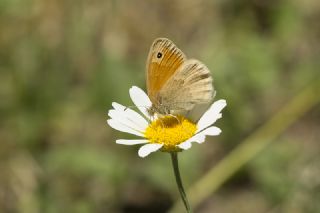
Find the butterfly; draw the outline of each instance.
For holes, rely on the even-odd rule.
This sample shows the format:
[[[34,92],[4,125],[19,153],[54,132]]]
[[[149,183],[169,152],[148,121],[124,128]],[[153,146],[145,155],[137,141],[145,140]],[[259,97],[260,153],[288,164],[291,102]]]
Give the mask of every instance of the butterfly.
[[[210,103],[213,99],[214,95],[213,81],[209,69],[201,62],[195,59],[187,59],[185,55],[173,42],[166,38],[157,38],[151,46],[147,60],[146,67],[146,75],[147,93],[153,105],[148,109],[148,113],[152,116],[156,114],[159,115],[171,115],[184,114],[193,109],[198,105]]]

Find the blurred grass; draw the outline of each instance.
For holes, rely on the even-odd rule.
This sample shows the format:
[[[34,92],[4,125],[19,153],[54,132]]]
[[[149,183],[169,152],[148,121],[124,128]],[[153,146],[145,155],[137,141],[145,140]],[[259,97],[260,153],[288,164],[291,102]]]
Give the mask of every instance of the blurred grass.
[[[316,79],[310,86],[305,89],[284,106],[264,124],[247,138],[229,154],[198,181],[194,185],[188,192],[190,201],[195,208],[216,190],[235,173],[242,167],[261,152],[267,146],[271,144],[276,138],[301,117],[320,102],[320,96],[318,92],[320,88],[320,80]],[[273,160],[276,169],[279,165],[278,164],[284,158],[291,153],[282,152],[282,156],[276,156],[270,157],[272,162]],[[177,202],[175,206],[172,208],[171,212],[182,212],[183,210],[181,202]],[[274,182],[275,188],[290,188],[285,181],[281,181],[280,183]],[[261,179],[268,178],[272,173],[270,175],[268,170]],[[279,199],[282,199],[284,195],[281,193]],[[268,158],[266,164],[264,167],[268,167]],[[281,177],[281,167],[278,171]],[[296,151],[291,154],[296,154]],[[280,159],[274,158],[279,157]]]
[[[106,113],[113,100],[131,106],[127,91],[133,84],[145,88],[144,72],[146,56],[153,39],[162,36],[172,39],[188,56],[202,61],[211,69],[218,98],[225,98],[229,104],[217,125],[224,131],[219,137],[209,138],[206,143],[180,155],[181,171],[187,188],[203,176],[232,150],[239,146],[238,142],[250,137],[280,107],[319,77],[320,30],[318,26],[320,4],[317,0],[297,1],[198,1],[133,1],[69,0],[65,1],[49,0],[1,0],[0,5],[0,204],[0,212],[58,212],[62,209],[67,212],[166,212],[178,195],[171,169],[169,156],[158,152],[145,159],[137,157],[137,147],[115,146],[114,139],[131,137],[110,129],[105,123],[107,117]],[[269,147],[231,177],[217,192],[202,200],[196,212],[319,212],[319,149],[319,104],[301,118]],[[279,120],[271,131],[278,131]]]

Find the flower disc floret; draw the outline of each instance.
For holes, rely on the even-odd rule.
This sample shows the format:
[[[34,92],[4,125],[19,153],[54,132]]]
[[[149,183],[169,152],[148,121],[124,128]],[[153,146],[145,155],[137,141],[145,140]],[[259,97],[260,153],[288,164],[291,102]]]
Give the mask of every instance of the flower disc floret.
[[[171,115],[166,115],[155,120],[149,124],[145,131],[144,136],[151,142],[149,143],[154,143],[163,144],[161,151],[171,152],[180,151],[180,149],[177,145],[189,139],[196,133],[197,129],[197,125],[191,121],[184,117],[180,115],[175,116]]]

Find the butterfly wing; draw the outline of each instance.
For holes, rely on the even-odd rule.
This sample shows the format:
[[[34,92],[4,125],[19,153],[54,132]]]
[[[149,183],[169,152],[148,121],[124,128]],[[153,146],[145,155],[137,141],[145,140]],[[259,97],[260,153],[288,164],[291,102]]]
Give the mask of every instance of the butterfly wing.
[[[182,51],[173,44],[173,42],[168,39],[164,38],[157,38],[153,43],[150,49],[147,61],[146,73],[147,89],[148,95],[151,100],[152,104],[157,104],[157,97],[159,92],[165,83],[176,73],[178,69],[186,60],[186,58]]]
[[[159,101],[164,109],[169,109],[171,114],[175,114],[176,112],[187,111],[191,110],[195,105],[208,103],[212,101],[214,94],[214,89],[212,84],[213,80],[208,69],[204,64],[199,61],[194,59],[190,59],[185,62],[175,73],[164,85],[159,92],[158,97]]]

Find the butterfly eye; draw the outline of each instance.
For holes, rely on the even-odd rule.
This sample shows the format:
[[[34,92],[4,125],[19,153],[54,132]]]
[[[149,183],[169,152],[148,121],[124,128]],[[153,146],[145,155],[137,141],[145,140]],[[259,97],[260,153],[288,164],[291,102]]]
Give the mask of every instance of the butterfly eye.
[[[162,57],[162,53],[160,52],[158,52],[157,57],[157,58],[161,58]]]

